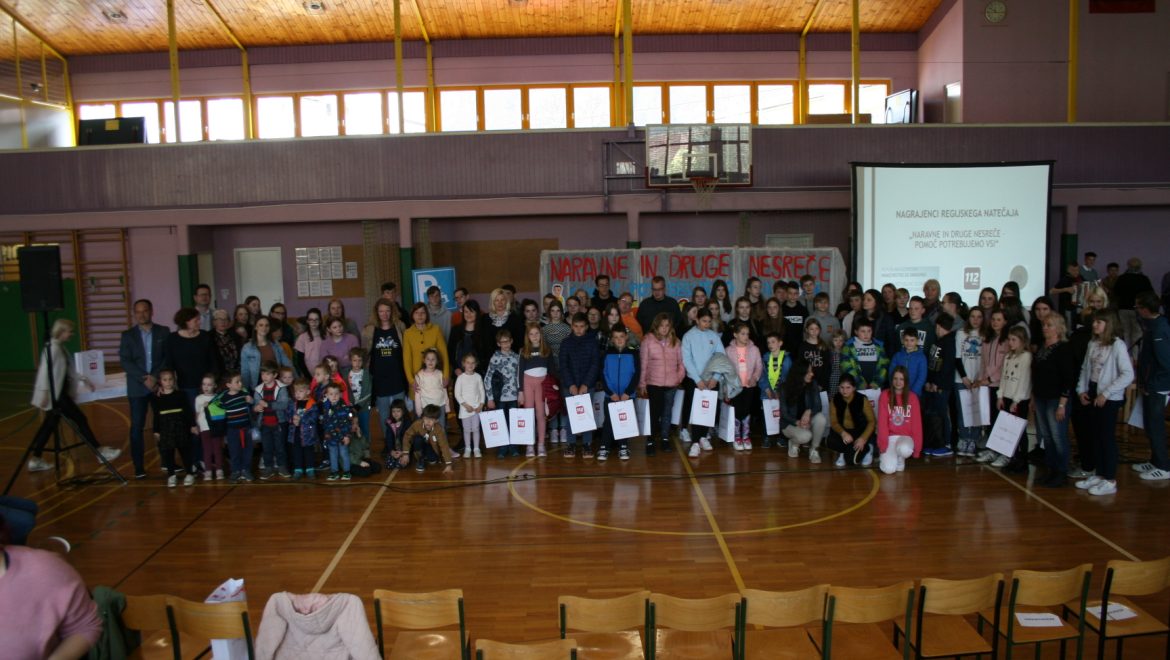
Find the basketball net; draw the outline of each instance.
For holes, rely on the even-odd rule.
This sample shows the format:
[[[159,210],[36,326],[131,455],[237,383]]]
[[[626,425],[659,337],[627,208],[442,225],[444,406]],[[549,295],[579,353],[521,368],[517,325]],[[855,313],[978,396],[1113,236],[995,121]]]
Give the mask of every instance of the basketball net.
[[[697,196],[696,201],[698,208],[702,210],[710,209],[713,199],[713,194],[719,181],[717,177],[710,177],[696,176],[690,178],[690,182]]]

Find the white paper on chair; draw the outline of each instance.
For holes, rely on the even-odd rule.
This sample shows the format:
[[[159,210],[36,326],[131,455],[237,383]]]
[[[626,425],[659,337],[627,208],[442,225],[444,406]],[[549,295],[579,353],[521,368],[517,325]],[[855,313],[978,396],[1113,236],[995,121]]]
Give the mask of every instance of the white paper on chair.
[[[965,389],[959,390],[960,407],[962,414],[962,419],[964,427],[990,426],[990,396],[989,387],[981,386],[975,390]]]
[[[685,396],[683,390],[680,388],[675,391],[672,405],[671,420],[671,424],[675,426],[681,426],[681,422],[682,410]]]
[[[780,425],[781,415],[779,403],[779,399],[764,399],[762,402],[763,413],[766,435],[773,436],[780,434]]]
[[[566,411],[570,422],[570,428],[573,434],[580,434],[592,431],[597,428],[596,420],[593,412],[592,401],[589,394],[569,396],[565,398]]]
[[[606,398],[605,391],[595,391],[590,394],[591,398],[591,403],[595,420],[595,428],[600,428],[604,425],[605,415],[604,407]]]
[[[1138,615],[1134,610],[1120,603],[1110,602],[1106,613],[1108,621],[1116,621],[1136,618]],[[1101,606],[1093,606],[1087,608],[1086,612],[1093,617],[1100,619]]]
[[[485,448],[493,448],[508,445],[510,440],[507,420],[504,410],[485,410],[478,414],[481,425]]]
[[[635,411],[634,400],[625,400],[621,401],[608,403],[609,416],[613,434],[614,440],[624,440],[639,435],[637,415]]]
[[[718,436],[729,443],[735,441],[735,411],[733,407],[725,403],[720,403],[720,414],[718,422]]]
[[[1013,455],[1027,425],[1027,420],[1003,410],[999,414],[988,438],[987,448],[1009,457]]]
[[[248,657],[249,645],[244,637],[230,639],[211,639],[212,657],[230,660],[242,660]],[[205,599],[204,603],[211,604],[246,601],[246,593],[244,580],[229,578],[220,585]]]
[[[509,416],[509,435],[510,443],[516,445],[535,445],[535,410],[531,408],[517,408],[512,410]]]
[[[1058,615],[1051,613],[1016,613],[1016,617],[1019,624],[1024,627],[1060,627],[1064,624]]]
[[[651,434],[651,429],[650,408],[648,399],[639,398],[634,400],[635,413],[637,417],[639,435],[649,438]]]
[[[1134,402],[1129,416],[1127,420],[1127,424],[1136,428],[1144,428],[1143,400],[1140,396],[1134,398]]]
[[[717,408],[717,392],[714,390],[702,390],[696,389],[693,396],[689,420],[691,424],[703,427],[713,427],[715,424],[715,419]]]

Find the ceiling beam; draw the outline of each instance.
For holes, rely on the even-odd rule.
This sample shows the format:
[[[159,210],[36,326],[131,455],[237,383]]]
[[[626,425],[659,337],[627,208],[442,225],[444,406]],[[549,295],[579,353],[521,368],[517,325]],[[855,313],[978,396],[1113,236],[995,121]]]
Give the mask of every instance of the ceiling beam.
[[[431,41],[417,0],[410,0],[412,10],[419,24],[421,34],[425,43],[430,44]]]

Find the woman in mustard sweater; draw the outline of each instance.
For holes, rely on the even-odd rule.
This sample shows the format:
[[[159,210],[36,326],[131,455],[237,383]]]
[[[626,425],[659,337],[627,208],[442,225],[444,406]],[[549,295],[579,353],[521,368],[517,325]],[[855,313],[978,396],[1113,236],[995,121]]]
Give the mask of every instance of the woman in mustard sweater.
[[[415,394],[414,387],[415,376],[423,367],[423,353],[428,349],[435,349],[440,357],[439,366],[443,373],[443,387],[447,386],[450,379],[450,367],[446,343],[438,326],[430,322],[429,312],[425,303],[416,303],[411,310],[412,325],[403,333],[403,361],[406,380],[409,385],[408,399],[413,400]]]

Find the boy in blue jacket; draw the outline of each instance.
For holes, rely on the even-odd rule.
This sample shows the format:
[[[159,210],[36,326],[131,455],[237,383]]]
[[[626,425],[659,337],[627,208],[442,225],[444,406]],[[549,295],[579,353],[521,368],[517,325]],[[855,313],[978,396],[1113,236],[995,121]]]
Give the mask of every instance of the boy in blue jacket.
[[[562,341],[559,354],[561,386],[568,389],[569,396],[587,394],[596,385],[600,369],[600,354],[595,336],[588,332],[588,317],[581,311],[573,316],[571,325],[572,333]],[[582,458],[592,458],[592,432],[573,435],[576,443],[582,445]],[[564,448],[564,457],[573,459],[576,455],[574,443],[570,441]]]
[[[618,322],[611,330],[610,345],[604,356],[602,374],[602,383],[606,396],[604,408],[606,423],[603,433],[603,440],[597,455],[599,461],[607,460],[610,447],[615,440],[610,415],[609,404],[631,399],[635,396],[640,376],[640,367],[639,352],[628,348],[628,332],[625,326]],[[619,443],[619,459],[628,461],[630,457],[627,439],[621,439]]]
[[[909,376],[909,388],[921,399],[927,375],[927,361],[925,355],[919,348],[919,330],[913,326],[907,326],[902,331],[902,339],[903,349],[893,356],[888,369],[892,373],[899,365],[907,368]]]

